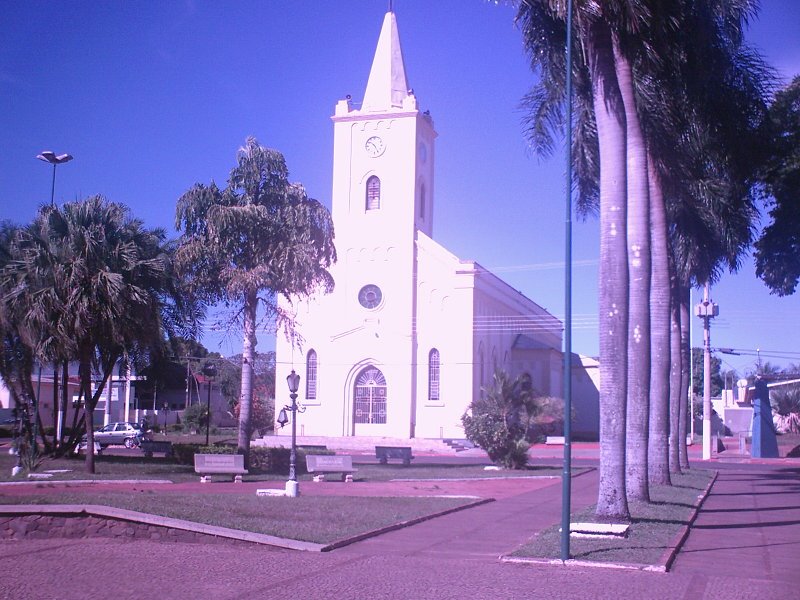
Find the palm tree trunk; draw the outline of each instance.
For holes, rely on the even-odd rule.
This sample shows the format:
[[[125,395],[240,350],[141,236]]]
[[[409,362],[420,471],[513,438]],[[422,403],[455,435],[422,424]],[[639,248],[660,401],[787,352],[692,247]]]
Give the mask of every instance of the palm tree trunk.
[[[84,401],[84,422],[87,439],[85,454],[86,473],[95,474],[94,452],[93,419],[94,405],[91,390],[91,363],[87,351],[82,351],[80,356],[79,371],[80,384],[83,391]]]
[[[648,475],[650,484],[671,485],[669,466],[669,415],[670,365],[670,277],[666,210],[661,182],[653,161],[648,157],[648,179],[649,185],[652,274],[650,297],[651,351],[651,365],[648,454]]]
[[[256,336],[257,294],[255,290],[247,292],[243,311],[244,319],[244,335],[242,357],[241,380],[237,452],[244,455],[245,466],[249,466],[249,457],[251,426],[251,410],[253,391],[253,365],[257,340]]]
[[[632,67],[629,60],[621,50],[618,36],[612,36],[615,67],[626,118],[627,200],[627,239],[629,283],[628,346],[627,354],[628,366],[626,453],[626,489],[629,500],[649,502],[648,468],[649,400],[650,368],[650,280],[651,274],[649,200],[646,147],[637,112],[634,92]]]
[[[62,371],[62,383],[60,403],[60,408],[62,423],[61,434],[58,441],[59,455],[64,455],[64,431],[66,423],[67,411],[69,396],[69,360],[64,360],[61,365]]]
[[[669,468],[671,473],[681,474],[680,455],[681,440],[680,435],[680,408],[686,396],[682,394],[681,329],[680,302],[677,291],[679,286],[673,284],[671,292],[670,329],[670,374],[669,397],[670,408],[669,449]]]
[[[589,25],[590,29],[586,37],[592,84],[593,101],[600,144],[600,255],[599,282],[600,414],[600,476],[596,514],[602,517],[625,520],[630,518],[625,490],[625,447],[626,425],[628,288],[626,237],[626,219],[625,116],[614,67],[610,30],[606,24],[599,20]]]
[[[689,323],[690,313],[689,305],[690,301],[690,292],[688,286],[681,286],[679,293],[680,297],[681,356],[681,381],[680,394],[682,399],[680,403],[679,436],[679,460],[681,469],[688,470],[689,466],[687,443],[687,433],[688,421],[691,416],[688,409],[690,381],[690,374],[691,356]]]

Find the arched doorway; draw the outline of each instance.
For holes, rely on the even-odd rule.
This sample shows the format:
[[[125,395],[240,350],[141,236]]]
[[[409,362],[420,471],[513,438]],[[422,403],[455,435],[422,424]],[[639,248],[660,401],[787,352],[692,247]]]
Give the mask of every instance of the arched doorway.
[[[356,378],[354,389],[353,418],[354,428],[354,435],[357,435],[358,425],[369,425],[386,424],[386,415],[387,387],[385,378],[381,371],[373,365],[369,365],[360,372]]]

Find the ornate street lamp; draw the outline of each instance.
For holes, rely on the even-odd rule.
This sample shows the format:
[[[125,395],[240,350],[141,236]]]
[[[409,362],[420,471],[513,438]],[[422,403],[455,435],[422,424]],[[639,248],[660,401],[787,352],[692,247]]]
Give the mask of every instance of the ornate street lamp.
[[[298,406],[297,401],[300,377],[293,369],[287,377],[287,382],[290,393],[291,405],[285,405],[281,410],[277,418],[278,424],[282,427],[288,423],[289,419],[287,411],[292,412],[291,425],[292,423],[289,479],[286,484],[286,496],[295,497],[299,495],[299,488],[296,475],[296,416],[298,412],[305,412],[305,407]]]
[[[53,170],[51,192],[51,206],[54,206],[54,195],[56,171],[56,167],[59,165],[73,160],[73,156],[67,153],[56,156],[54,152],[47,150],[36,156],[37,159],[47,162],[53,165]]]

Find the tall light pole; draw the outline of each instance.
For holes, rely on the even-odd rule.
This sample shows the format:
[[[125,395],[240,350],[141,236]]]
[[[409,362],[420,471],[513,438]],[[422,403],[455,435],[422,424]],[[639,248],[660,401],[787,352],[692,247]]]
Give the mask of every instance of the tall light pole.
[[[207,422],[206,427],[206,438],[205,445],[209,446],[209,439],[211,416],[211,392],[212,380],[217,374],[217,370],[214,364],[208,361],[203,368],[203,373],[207,380],[208,391],[207,398],[207,413],[206,418]]]
[[[562,503],[560,553],[563,562],[570,558],[571,489],[571,444],[572,368],[571,360],[572,352],[572,65],[572,29],[573,7],[572,0],[568,0],[567,7],[566,64],[566,165],[565,264],[565,311],[563,387],[564,395],[564,436],[562,482]]]
[[[54,152],[47,150],[36,156],[36,158],[53,165],[53,169],[51,191],[51,206],[54,206],[54,196],[56,172],[56,167],[59,165],[73,160],[73,156],[69,154],[63,154],[56,156]]]
[[[710,300],[710,285],[705,283],[703,301],[695,306],[695,315],[704,320],[704,389],[703,412],[703,440],[702,444],[703,460],[710,460],[712,448],[711,435],[711,373],[710,320],[719,315],[719,306]]]
[[[69,154],[62,154],[57,156],[51,151],[47,150],[36,156],[37,159],[47,162],[53,165],[53,171],[51,189],[51,206],[54,206],[54,196],[56,168],[58,164],[62,164],[70,161],[74,158]],[[38,435],[38,409],[39,389],[34,399],[34,453],[36,450],[36,439]],[[54,394],[56,385],[55,372],[55,365],[54,367],[54,375],[53,379],[54,385]],[[39,382],[41,379],[41,363],[39,366]],[[57,426],[60,430],[60,421]],[[64,385],[67,385],[65,381]]]

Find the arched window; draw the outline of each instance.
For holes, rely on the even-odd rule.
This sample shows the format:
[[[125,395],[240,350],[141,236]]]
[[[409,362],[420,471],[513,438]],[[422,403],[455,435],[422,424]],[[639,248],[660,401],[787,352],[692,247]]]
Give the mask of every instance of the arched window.
[[[440,401],[440,357],[438,349],[433,348],[429,353],[429,368],[428,395],[429,401]]]
[[[378,368],[370,365],[357,376],[354,389],[354,423],[359,424],[386,424],[387,383],[382,373]]]
[[[306,400],[315,400],[317,397],[317,353],[312,349],[307,353],[306,372]]]
[[[426,202],[426,191],[425,186],[426,185],[422,184],[420,190],[420,196],[419,209],[420,219],[425,220]]]
[[[375,210],[380,208],[381,194],[381,183],[379,178],[373,175],[367,179],[366,188],[366,210]]]

